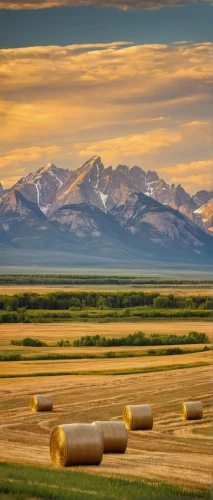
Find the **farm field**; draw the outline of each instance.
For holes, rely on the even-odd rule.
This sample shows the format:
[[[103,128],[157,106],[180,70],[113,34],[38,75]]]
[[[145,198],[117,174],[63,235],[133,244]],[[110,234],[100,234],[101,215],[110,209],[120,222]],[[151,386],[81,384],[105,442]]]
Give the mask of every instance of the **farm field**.
[[[1,379],[0,418],[0,461],[42,466],[52,468],[49,453],[49,435],[54,426],[59,424],[77,422],[90,422],[108,419],[121,420],[124,405],[148,403],[152,406],[154,417],[154,426],[152,431],[143,431],[129,432],[129,442],[126,455],[104,455],[102,463],[99,467],[80,467],[70,470],[79,470],[98,475],[140,479],[145,478],[154,481],[162,481],[194,490],[209,489],[211,480],[212,456],[211,417],[209,389],[210,366],[205,366],[198,368],[184,369],[165,372],[111,376],[69,376]],[[183,422],[180,413],[181,403],[185,400],[202,400],[204,407],[204,420],[195,422]],[[50,413],[31,413],[29,406],[30,396],[40,392],[52,394],[54,401],[54,411]]]
[[[190,367],[194,365],[199,366],[200,363],[211,365],[212,353],[210,350],[209,352],[201,352],[190,354],[181,354],[177,356],[161,356],[157,358],[154,356],[126,358],[106,359],[95,359],[59,360],[45,360],[2,362],[0,368],[0,377],[13,376],[34,376],[38,377],[42,374],[56,375],[65,373],[66,374],[82,374],[89,375],[95,373],[102,375],[107,373],[112,374],[119,373],[128,373],[146,370],[151,371],[160,371],[176,365],[177,365],[181,368],[185,366]]]
[[[9,473],[20,486],[20,479],[15,478],[22,474],[18,468],[10,469],[13,464],[40,467],[44,475],[54,471],[51,488],[57,477],[50,460],[49,451],[50,432],[56,425],[78,422],[92,422],[96,420],[122,420],[123,407],[127,404],[151,404],[154,416],[154,430],[129,432],[129,444],[125,455],[105,455],[99,467],[83,467],[71,468],[71,472],[82,471],[97,477],[101,476],[158,482],[199,492],[203,491],[204,497],[210,491],[212,463],[212,452],[210,379],[212,358],[212,350],[203,351],[204,344],[178,345],[183,349],[203,350],[202,351],[183,354],[154,356],[147,353],[148,346],[96,347],[97,346],[67,347],[60,347],[56,345],[58,341],[69,340],[70,344],[84,335],[99,335],[108,338],[126,336],[140,330],[148,336],[154,333],[165,334],[187,335],[191,331],[207,334],[211,342],[213,338],[211,321],[195,320],[168,321],[164,319],[125,323],[86,323],[0,324],[0,354],[20,354],[28,358],[47,354],[86,355],[104,356],[99,359],[79,359],[4,361],[0,362],[0,472],[6,461]],[[181,405],[184,400],[202,401],[204,408],[204,417],[202,421],[183,422],[181,416]],[[31,395],[46,392],[54,397],[54,411],[50,413],[31,413],[29,405]],[[11,340],[19,341],[27,337],[47,343],[48,347],[29,347],[11,344]],[[117,354],[122,353],[136,357],[112,358],[104,357],[107,350]],[[156,351],[166,346],[155,346]]]
[[[114,337],[120,337],[132,334],[139,330],[143,332],[147,335],[156,334],[168,334],[185,335],[190,331],[196,331],[200,333],[204,333],[208,335],[211,341],[213,341],[213,329],[211,321],[193,320],[165,320],[145,320],[135,323],[130,321],[127,323],[78,323],[40,323],[24,324],[20,323],[16,324],[0,324],[0,347],[11,345],[10,344],[11,339],[19,340],[28,337],[39,339],[47,343],[55,343],[63,339],[67,339],[71,342],[85,335],[101,335],[107,338]]]
[[[176,296],[213,296],[213,287],[211,286],[201,285],[197,286],[191,285],[178,285],[172,286],[164,285],[166,286],[161,285],[157,286],[145,285],[97,285],[75,285],[71,286],[63,285],[59,286],[47,285],[0,285],[0,295],[4,295],[3,294],[11,296],[15,294],[24,293],[34,293],[43,294],[55,292],[60,291],[68,292],[81,291],[108,291],[112,292],[121,291],[134,291],[155,292],[160,293],[163,295],[173,294]]]

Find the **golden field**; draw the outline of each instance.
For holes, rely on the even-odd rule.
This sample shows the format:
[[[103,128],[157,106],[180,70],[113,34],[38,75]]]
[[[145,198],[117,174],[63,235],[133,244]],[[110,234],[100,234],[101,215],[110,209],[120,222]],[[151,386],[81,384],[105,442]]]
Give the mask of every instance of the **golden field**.
[[[210,340],[213,341],[213,331],[211,322],[191,320],[185,321],[149,321],[151,320],[136,323],[132,322],[126,323],[74,323],[12,324],[0,324],[0,354],[5,355],[17,353],[25,357],[31,357],[43,355],[59,354],[76,355],[91,355],[102,356],[108,351],[120,354],[131,353],[138,356],[146,353],[151,347],[126,346],[116,347],[56,347],[57,342],[61,340],[69,340],[71,344],[75,340],[85,335],[98,335],[108,337],[121,337],[129,334],[133,334],[137,331],[143,331],[147,336],[154,333],[165,334],[187,335],[190,331],[194,331],[207,334]],[[49,347],[28,347],[11,345],[11,339],[21,341],[26,337],[41,340],[46,343]],[[35,373],[35,366],[45,372],[44,366],[49,369],[53,365],[53,361],[39,361],[37,365],[31,363],[25,362],[17,362],[17,369],[20,371],[22,366],[27,366],[31,373]],[[63,371],[71,371],[71,367],[78,370],[80,359],[74,368],[74,360],[68,362],[60,361],[60,366]],[[4,365],[0,364],[0,374],[13,373],[13,369],[14,363],[8,362],[7,365],[4,361]],[[203,349],[203,344],[179,346],[185,349]],[[94,367],[94,360],[82,360],[82,366],[86,362],[99,371],[97,361]],[[154,346],[155,350],[166,348],[166,346]],[[101,363],[105,362],[108,370],[107,359],[101,359]],[[130,366],[138,360],[129,360]],[[171,359],[179,362],[180,356]],[[149,359],[146,357],[145,362]],[[136,368],[135,364],[132,368]],[[168,362],[168,355],[166,359]]]
[[[200,296],[213,296],[213,289],[211,286],[201,285],[197,286],[191,285],[173,285],[175,286],[161,285],[157,286],[145,285],[97,285],[63,285],[59,286],[47,285],[0,285],[0,295],[7,295],[11,296],[15,294],[26,293],[34,293],[43,294],[61,291],[66,292],[88,291],[96,292],[100,291],[101,292],[132,291],[136,292],[143,291],[147,293],[150,292],[155,292],[164,295],[173,294],[177,296],[191,296],[195,295]]]
[[[14,324],[0,324],[0,348],[10,344],[11,339],[20,340],[26,337],[30,337],[35,339],[39,339],[49,344],[55,343],[63,339],[73,341],[84,335],[99,335],[107,337],[120,337],[135,333],[137,331],[142,331],[147,335],[155,333],[164,334],[186,335],[190,331],[196,331],[202,333],[206,333],[212,341],[213,339],[213,330],[211,321],[193,320],[161,320],[145,320],[136,322],[90,323],[77,322],[67,323],[36,323],[26,324],[22,323]]]
[[[0,460],[42,465],[51,467],[49,452],[49,439],[51,430],[58,424],[110,419],[121,420],[124,405],[150,403],[154,414],[154,426],[152,431],[143,431],[129,432],[128,448],[125,455],[104,455],[103,461],[100,467],[89,467],[85,470],[99,474],[160,480],[195,489],[209,488],[211,480],[212,458],[212,438],[210,434],[211,422],[209,388],[210,367],[175,370],[169,372],[116,376],[69,376],[5,379],[1,381],[0,420]],[[184,423],[181,418],[181,403],[185,400],[202,400],[204,407],[204,420]],[[50,393],[54,399],[54,411],[50,413],[31,413],[29,406],[30,396],[37,393]]]
[[[38,376],[43,373],[53,375],[51,374],[63,373],[84,374],[89,375],[95,373],[102,373],[118,371],[124,372],[133,370],[150,369],[154,367],[159,369],[166,366],[171,367],[176,364],[183,366],[201,362],[211,364],[212,351],[207,352],[201,352],[190,354],[183,354],[176,356],[152,356],[128,358],[120,359],[116,358],[112,359],[88,359],[66,360],[43,360],[3,362],[1,363],[0,372],[0,376],[28,375],[36,375]]]
[[[49,444],[50,432],[58,424],[78,422],[91,422],[95,420],[122,419],[123,407],[127,404],[151,404],[154,416],[154,426],[152,431],[130,431],[127,452],[123,455],[104,455],[103,461],[100,467],[86,467],[86,471],[98,474],[163,481],[194,489],[209,488],[211,482],[212,454],[210,382],[212,351],[170,356],[143,356],[128,358],[63,360],[51,361],[17,361],[0,363],[0,381],[0,461],[8,461],[52,467],[49,454]],[[28,336],[52,344],[62,339],[74,340],[86,334],[92,335],[96,334],[119,337],[140,330],[147,334],[156,333],[167,333],[186,334],[192,330],[206,333],[212,340],[212,326],[210,322],[198,321],[165,321],[144,321],[140,323],[70,324],[0,324],[0,351],[35,356],[44,353],[84,353],[97,354],[112,350],[144,353],[148,347],[97,348],[99,347],[37,348],[10,345],[11,339],[20,340]],[[202,421],[183,422],[181,416],[181,403],[188,400],[202,401],[204,406],[204,417]],[[31,395],[48,393],[54,397],[54,411],[50,413],[31,413],[29,405]],[[126,372],[126,375],[109,375],[115,371]],[[150,373],[136,373],[148,368]],[[196,349],[204,346],[181,346]],[[74,375],[63,375],[63,372],[72,372]],[[206,363],[206,366],[194,366],[200,363]],[[174,365],[179,365],[179,369],[175,369]],[[164,372],[165,367],[170,369]]]

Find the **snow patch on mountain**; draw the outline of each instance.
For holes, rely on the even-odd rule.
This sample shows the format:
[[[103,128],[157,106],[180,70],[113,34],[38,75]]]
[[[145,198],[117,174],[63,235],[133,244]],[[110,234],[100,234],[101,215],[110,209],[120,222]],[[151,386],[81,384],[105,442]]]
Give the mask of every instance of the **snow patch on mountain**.
[[[102,203],[104,207],[105,212],[107,212],[106,202],[107,202],[108,197],[109,196],[103,193],[103,192],[99,190],[100,176],[100,167],[98,163],[97,166],[97,173],[96,184],[94,189],[101,199]],[[98,158],[97,156],[96,160]]]

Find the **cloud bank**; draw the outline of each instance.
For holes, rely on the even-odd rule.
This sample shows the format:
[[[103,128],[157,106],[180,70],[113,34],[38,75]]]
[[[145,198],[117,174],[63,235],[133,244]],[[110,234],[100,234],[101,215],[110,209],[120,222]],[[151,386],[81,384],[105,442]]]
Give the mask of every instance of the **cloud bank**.
[[[206,3],[210,3],[212,0],[27,0],[2,0],[0,3],[0,9],[20,10],[41,9],[54,7],[73,6],[82,6],[105,7],[103,8],[111,7],[116,8],[121,10],[140,9],[157,10],[166,7],[177,7],[182,6],[185,4]]]
[[[212,115],[213,88],[212,65],[213,44],[209,43],[188,44],[184,42],[180,45],[151,45],[129,46],[123,42],[114,44],[36,47],[0,50],[0,132],[1,142],[0,165],[0,179],[5,187],[11,185],[22,176],[51,161],[60,167],[73,168],[95,154],[101,154],[105,165],[123,163],[131,165],[137,164],[146,170],[157,170],[169,182],[175,178],[192,192],[196,189],[204,164],[207,169],[213,156],[212,144],[213,124]],[[186,181],[185,168],[179,165],[190,165],[190,182]],[[210,175],[206,179],[206,188],[210,187]],[[191,174],[196,163],[195,173]]]

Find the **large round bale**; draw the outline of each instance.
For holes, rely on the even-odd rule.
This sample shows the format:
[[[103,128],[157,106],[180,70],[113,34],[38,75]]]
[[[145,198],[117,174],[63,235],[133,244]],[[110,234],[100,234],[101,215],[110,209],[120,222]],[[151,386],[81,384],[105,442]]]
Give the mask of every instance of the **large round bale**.
[[[125,406],[124,408],[123,417],[124,423],[127,429],[130,430],[148,430],[152,429],[153,425],[153,416],[151,407],[147,404],[143,405],[133,405]]]
[[[181,410],[183,420],[199,420],[203,418],[203,407],[201,402],[184,402],[182,405],[182,412]]]
[[[102,436],[103,442],[103,449],[104,453],[125,453],[127,447],[128,439],[128,434],[125,426],[123,422],[100,421],[96,421],[92,423],[95,425]]]
[[[98,430],[97,427],[91,424],[68,424],[64,425],[58,426],[53,429],[50,439],[50,454],[53,464],[58,467],[81,465],[98,465],[101,463],[103,455],[103,441],[102,436]]]
[[[31,410],[34,412],[45,412],[52,411],[53,409],[53,401],[52,396],[48,395],[36,395],[31,397],[30,404]]]

